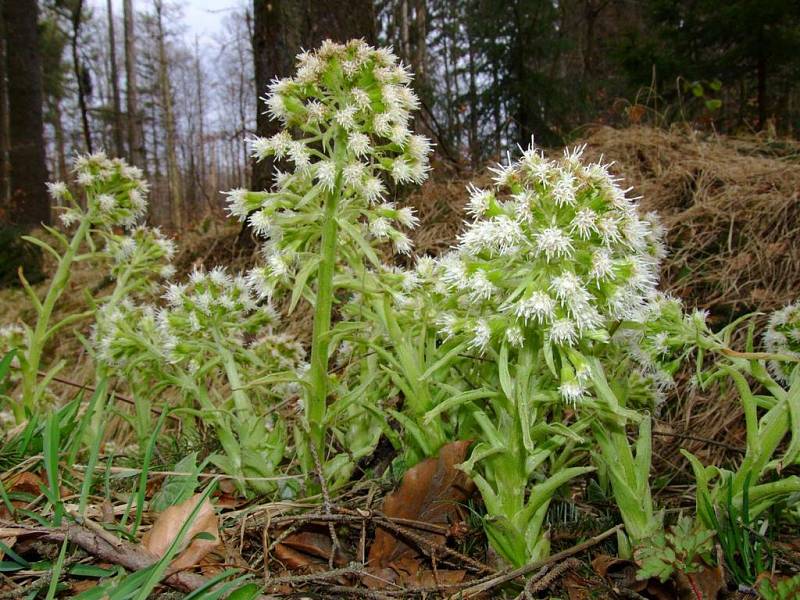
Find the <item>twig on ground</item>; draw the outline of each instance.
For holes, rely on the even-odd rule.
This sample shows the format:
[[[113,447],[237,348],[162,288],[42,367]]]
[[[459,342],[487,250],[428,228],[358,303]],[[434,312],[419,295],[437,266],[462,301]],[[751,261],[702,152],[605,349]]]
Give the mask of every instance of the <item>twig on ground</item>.
[[[61,528],[41,528],[19,527],[19,536],[35,536],[42,540],[58,543],[62,543],[66,539],[90,554],[104,561],[119,565],[131,571],[137,571],[150,567],[160,559],[140,546],[121,539],[111,540],[85,525],[72,524]],[[182,592],[191,592],[207,584],[209,579],[199,574],[179,571],[165,576],[162,583]],[[259,600],[278,600],[273,596],[261,596]]]
[[[544,559],[482,580],[450,597],[450,600],[465,600],[483,593],[493,588],[535,571],[573,556],[597,544],[611,536],[624,527],[620,524],[582,543]]]
[[[268,581],[270,586],[285,584],[300,584],[307,583],[319,580],[323,580],[335,578],[344,575],[358,574],[363,572],[363,565],[352,562],[350,566],[320,572],[272,578]]]
[[[330,497],[316,444],[310,439],[310,449],[312,453],[317,473],[321,488],[323,499],[323,507],[326,514],[332,514],[332,505]],[[331,539],[331,550],[328,561],[330,569],[333,569],[334,563],[335,555],[340,546],[333,522],[329,522],[328,527]]]

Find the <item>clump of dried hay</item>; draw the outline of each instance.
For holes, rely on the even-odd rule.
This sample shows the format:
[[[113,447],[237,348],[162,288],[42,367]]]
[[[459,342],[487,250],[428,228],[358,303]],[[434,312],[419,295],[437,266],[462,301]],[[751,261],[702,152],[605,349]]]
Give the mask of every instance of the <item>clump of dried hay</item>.
[[[670,251],[662,276],[666,288],[692,305],[708,308],[715,317],[729,318],[755,310],[772,310],[796,299],[800,288],[800,145],[783,144],[779,151],[758,139],[741,140],[701,134],[687,129],[669,131],[642,127],[619,130],[603,127],[593,131],[586,139],[588,156],[616,162],[612,167],[643,197],[642,208],[657,211],[668,229],[667,239]]]

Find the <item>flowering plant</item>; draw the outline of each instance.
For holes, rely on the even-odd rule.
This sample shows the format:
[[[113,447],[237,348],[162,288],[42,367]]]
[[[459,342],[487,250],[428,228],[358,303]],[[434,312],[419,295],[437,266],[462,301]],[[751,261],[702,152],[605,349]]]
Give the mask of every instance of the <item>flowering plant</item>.
[[[36,325],[32,328],[26,327],[24,347],[17,355],[20,365],[22,388],[22,401],[13,405],[14,414],[18,421],[36,409],[49,383],[62,367],[63,362],[50,367],[43,378],[39,381],[39,370],[43,351],[47,343],[57,331],[90,315],[91,311],[72,314],[55,324],[50,323],[56,304],[67,287],[74,262],[97,258],[92,233],[98,232],[109,236],[114,227],[132,228],[145,213],[147,204],[145,195],[148,187],[139,170],[128,165],[120,159],[110,159],[101,153],[77,158],[74,167],[76,187],[82,192],[84,203],[80,204],[62,181],[48,184],[48,190],[55,199],[66,204],[60,217],[64,227],[76,226],[70,239],[55,228],[44,226],[54,240],[56,247],[43,240],[28,235],[23,238],[42,248],[56,259],[56,270],[45,295],[41,300],[22,274],[22,284],[36,311]],[[79,254],[85,243],[90,249],[89,253]]]
[[[140,441],[151,434],[149,413],[152,399],[170,388],[179,391],[183,401],[174,409],[186,415],[185,427],[193,429],[192,417],[197,416],[214,427],[224,453],[212,456],[212,462],[237,479],[243,489],[246,478],[252,488],[261,492],[273,491],[276,470],[284,454],[286,443],[286,429],[283,422],[267,415],[265,410],[282,390],[274,387],[253,391],[246,383],[260,373],[297,369],[305,356],[298,344],[271,332],[277,317],[271,307],[257,307],[254,291],[244,276],[232,276],[219,267],[208,272],[199,270],[193,272],[186,283],[168,283],[163,294],[166,306],[126,303],[98,320],[94,335],[99,361],[123,375],[135,392]]]
[[[316,51],[299,54],[295,77],[273,81],[266,99],[271,117],[280,121],[284,128],[272,137],[252,139],[251,148],[257,160],[271,156],[291,167],[287,171],[277,170],[272,191],[252,192],[237,189],[229,192],[229,212],[241,220],[247,219],[255,232],[267,239],[264,246],[265,265],[250,272],[250,280],[263,297],[291,289],[291,310],[303,296],[314,304],[314,320],[305,414],[312,444],[321,450],[324,443],[324,425],[329,388],[328,365],[330,357],[331,319],[336,289],[360,290],[366,260],[375,267],[380,263],[374,247],[389,241],[397,252],[410,253],[411,243],[399,227],[414,227],[418,221],[410,209],[400,209],[386,200],[388,184],[420,183],[427,177],[430,145],[426,138],[409,132],[410,112],[418,107],[418,100],[409,86],[410,75],[389,50],[372,48],[359,39],[343,45],[327,41]]]
[[[635,396],[623,392],[637,385],[653,391],[643,397],[655,398],[658,385],[668,379],[671,367],[663,354],[672,349],[673,340],[658,338],[665,351],[649,349],[650,331],[658,328],[656,321],[675,307],[657,293],[657,268],[663,254],[658,223],[652,215],[640,218],[634,202],[602,164],[583,164],[580,149],[565,152],[560,160],[550,160],[531,147],[518,161],[496,168],[492,189],[471,188],[468,210],[472,217],[454,250],[431,264],[422,260],[422,284],[432,302],[440,335],[449,346],[446,357],[436,362],[436,369],[451,365],[464,352],[482,355],[467,366],[474,394],[456,394],[428,414],[461,410],[459,436],[478,439],[470,459],[463,467],[476,482],[487,505],[486,530],[496,549],[514,565],[535,559],[548,553],[544,517],[551,498],[564,482],[593,468],[576,464],[593,437],[599,447],[598,462],[605,468],[633,538],[641,541],[659,524],[649,499],[649,421],[628,406]],[[615,354],[641,367],[637,370],[613,370],[614,380],[607,379],[605,364]],[[623,431],[629,420],[641,423],[639,450],[634,456]],[[631,472],[620,475],[621,464]]]

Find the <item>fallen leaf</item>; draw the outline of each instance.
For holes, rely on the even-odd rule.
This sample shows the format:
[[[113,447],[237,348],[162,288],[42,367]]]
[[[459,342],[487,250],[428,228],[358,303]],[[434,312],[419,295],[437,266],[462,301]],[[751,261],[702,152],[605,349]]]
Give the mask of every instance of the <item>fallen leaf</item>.
[[[281,543],[277,544],[275,549],[276,557],[290,570],[307,569],[316,565],[323,565],[327,568],[333,547],[329,531],[325,527],[318,530],[306,530],[287,536]],[[349,563],[353,558],[339,548],[334,554],[333,564],[340,567]]]
[[[406,473],[399,488],[385,498],[382,513],[391,519],[404,519],[442,526],[446,530],[452,530],[453,524],[463,521],[461,504],[473,494],[475,489],[474,483],[457,466],[465,460],[470,441],[459,441],[445,445],[440,451],[438,458],[429,458],[415,466]],[[379,528],[369,551],[368,568],[371,575],[365,576],[365,584],[375,589],[384,587],[389,583],[405,585],[416,585],[420,578],[429,578],[419,560],[419,550],[398,538],[394,532]],[[447,542],[446,534],[414,529],[414,533],[431,544],[440,545]],[[440,570],[435,574],[450,580],[464,579],[460,571],[449,572]]]
[[[721,592],[726,586],[724,569],[719,565],[712,567],[706,567],[697,572],[690,575],[679,572],[675,578],[679,598],[687,600],[716,600]],[[700,598],[697,597],[699,592]]]
[[[23,472],[13,477],[4,485],[8,493],[25,493],[37,496],[41,494],[41,487],[44,483],[41,477],[31,472]]]
[[[43,480],[39,475],[29,472],[22,472],[2,482],[7,494],[26,494],[36,498],[42,493],[41,489],[44,484]],[[0,517],[4,520],[11,520],[12,516],[8,508],[4,503],[0,503]],[[29,503],[19,499],[11,500],[11,505],[17,508],[24,507]]]
[[[569,600],[590,600],[589,589],[585,581],[575,573],[569,572],[563,577],[562,582],[568,596]]]
[[[211,503],[206,499],[200,507],[182,539],[176,557],[171,564],[171,570],[175,571],[189,568],[196,565],[201,559],[219,544],[218,518]],[[187,500],[164,510],[158,517],[150,530],[143,536],[142,546],[156,557],[163,557],[178,535],[181,529],[190,517],[202,498],[202,494],[197,494]],[[208,534],[214,539],[206,539],[196,537],[202,533]]]

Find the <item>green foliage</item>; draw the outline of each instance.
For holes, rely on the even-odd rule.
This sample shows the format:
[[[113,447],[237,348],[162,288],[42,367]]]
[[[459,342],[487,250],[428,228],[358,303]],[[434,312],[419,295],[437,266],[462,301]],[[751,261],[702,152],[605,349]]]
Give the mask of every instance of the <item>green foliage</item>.
[[[702,513],[711,524],[716,534],[724,556],[726,565],[733,578],[738,584],[752,586],[760,574],[770,569],[772,561],[770,549],[764,535],[768,526],[768,521],[764,519],[755,520],[751,514],[749,500],[750,490],[747,484],[743,490],[741,507],[734,503],[732,491],[733,484],[729,481],[726,487],[727,495],[723,506],[712,506],[706,499]]]
[[[645,580],[656,577],[663,583],[676,572],[687,574],[694,573],[711,563],[711,555],[713,548],[714,531],[697,527],[693,519],[686,516],[680,516],[675,524],[667,532],[658,531],[642,546],[635,550],[635,558],[640,564],[636,579]]]
[[[796,598],[800,595],[800,573],[790,578],[780,580],[775,582],[767,578],[763,579],[758,586],[758,592],[764,600],[792,600]]]

